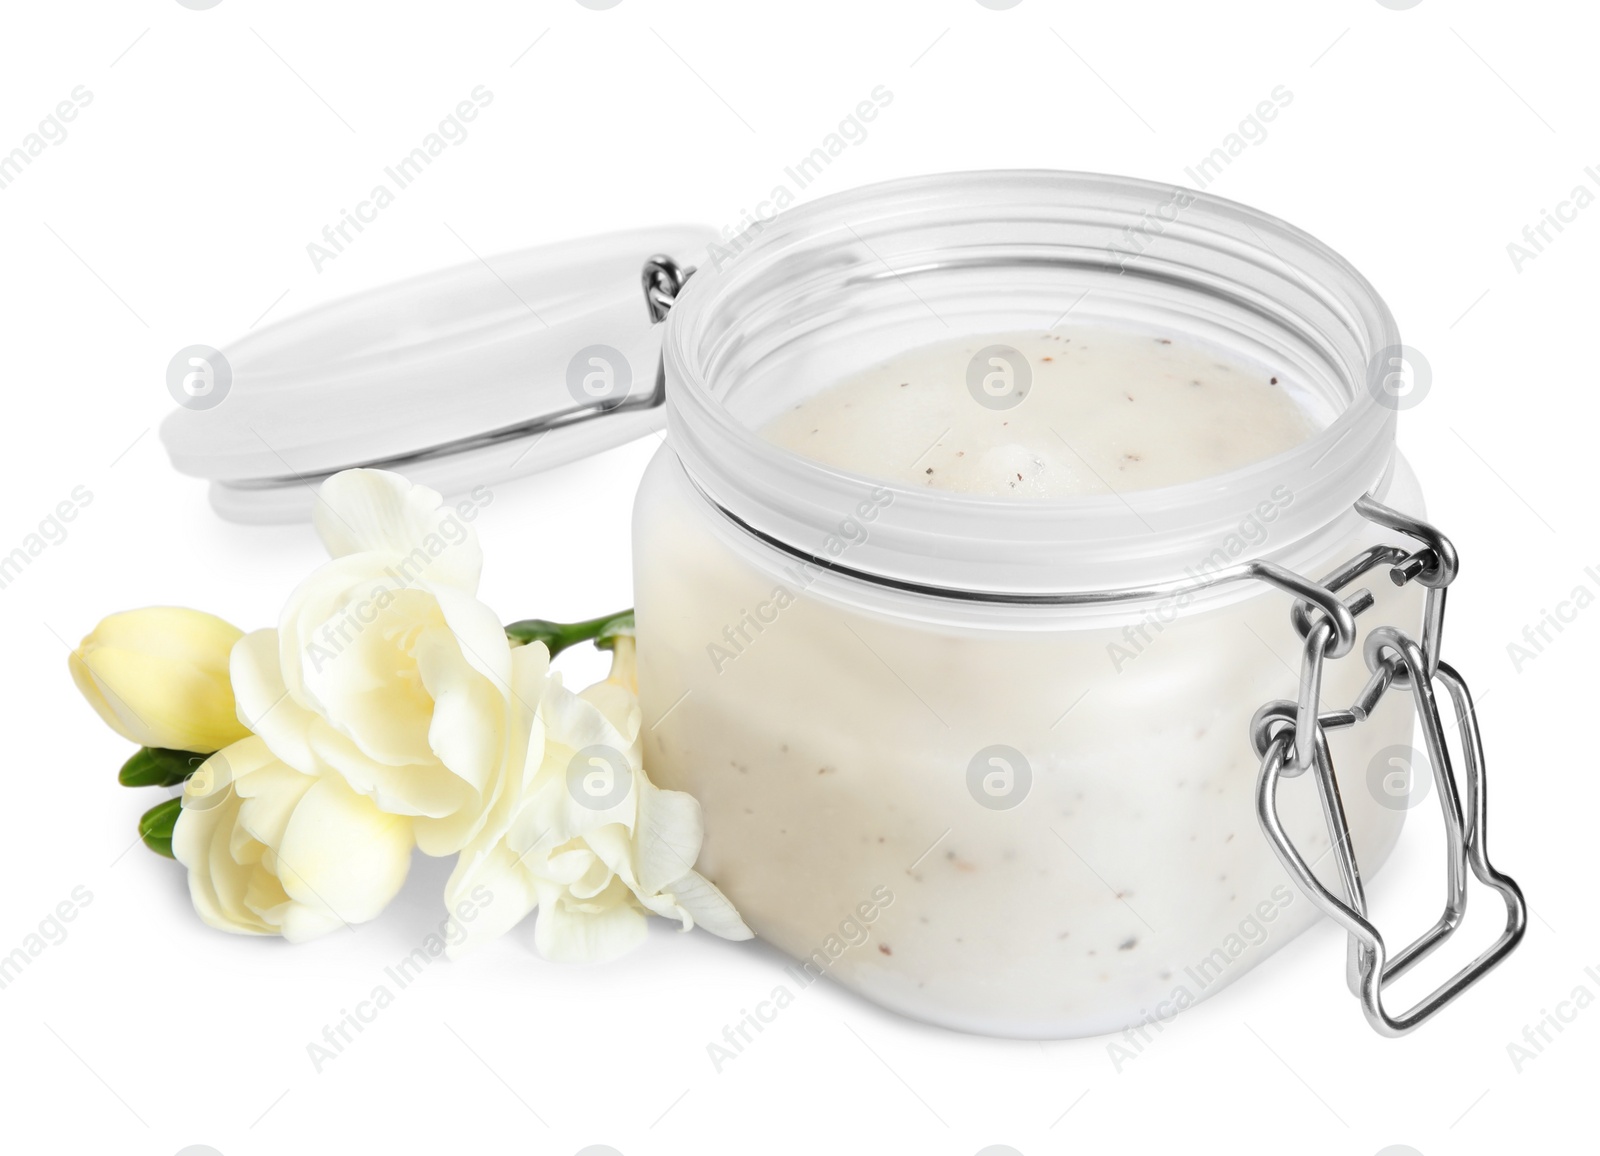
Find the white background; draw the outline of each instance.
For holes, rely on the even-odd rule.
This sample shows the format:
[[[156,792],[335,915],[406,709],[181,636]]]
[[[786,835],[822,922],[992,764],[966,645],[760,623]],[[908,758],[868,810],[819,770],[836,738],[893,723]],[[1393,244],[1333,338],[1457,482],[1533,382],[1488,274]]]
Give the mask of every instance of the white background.
[[[1591,1118],[1600,1011],[1588,1007],[1518,1073],[1506,1046],[1581,985],[1600,996],[1592,859],[1597,796],[1592,726],[1600,610],[1586,610],[1535,660],[1515,669],[1506,646],[1581,584],[1600,590],[1594,505],[1594,292],[1600,209],[1585,209],[1519,272],[1505,247],[1580,184],[1599,192],[1593,14],[1578,4],[1380,3],[1060,4],[1034,0],[997,12],[971,0],[773,5],[631,1],[597,12],[570,1],[322,4],[233,0],[196,12],[170,0],[8,5],[0,49],[0,151],[8,151],[79,84],[93,102],[0,196],[6,373],[0,553],[10,552],[78,485],[94,494],[76,522],[0,594],[6,715],[0,954],[16,946],[77,886],[94,896],[68,930],[0,994],[0,1126],[7,1149],[169,1154],[199,1143],[224,1153],[414,1151],[826,1152],[1129,1151],[1499,1152]],[[228,526],[209,512],[201,484],[171,471],[153,428],[172,405],[162,378],[172,353],[412,272],[535,243],[658,221],[735,222],[879,84],[894,102],[805,196],[912,173],[1023,165],[1100,170],[1177,182],[1279,84],[1293,102],[1211,189],[1285,217],[1333,244],[1373,280],[1435,372],[1432,393],[1402,418],[1401,441],[1464,558],[1446,651],[1479,692],[1493,778],[1493,856],[1522,882],[1534,912],[1523,949],[1435,1023],[1398,1042],[1375,1037],[1341,986],[1342,941],[1323,925],[1172,1027],[1119,1072],[1101,1040],[1037,1044],[970,1038],[905,1022],[834,989],[810,991],[719,1075],[705,1046],[776,983],[783,963],[770,949],[657,929],[645,949],[592,971],[546,964],[515,934],[466,962],[435,965],[318,1075],[305,1050],[438,923],[445,864],[419,859],[402,899],[379,921],[304,947],[230,937],[202,926],[189,908],[181,868],[129,843],[150,795],[114,783],[128,746],[98,723],[67,680],[66,650],[106,612],[153,603],[200,605],[250,629],[273,622],[284,595],[323,555],[308,528]],[[628,509],[650,438],[555,475],[501,485],[479,524],[487,558],[484,598],[505,616],[585,617],[629,604]],[[317,273],[304,247],[478,84],[495,94],[471,132],[337,259]],[[1434,902],[1442,886],[1428,807],[1375,893]],[[579,682],[600,667],[577,655]],[[1467,930],[1492,935],[1492,912]]]

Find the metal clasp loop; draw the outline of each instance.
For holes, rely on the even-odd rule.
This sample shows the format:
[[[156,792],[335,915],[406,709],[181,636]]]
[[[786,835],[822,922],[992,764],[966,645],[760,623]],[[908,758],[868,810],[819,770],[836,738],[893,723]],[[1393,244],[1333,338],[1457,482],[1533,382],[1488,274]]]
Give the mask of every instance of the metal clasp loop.
[[[664,320],[689,278],[695,271],[694,267],[681,267],[670,255],[656,254],[647,260],[641,269],[641,283],[652,323],[659,323]]]
[[[1458,573],[1458,558],[1449,540],[1431,526],[1387,508],[1368,495],[1355,508],[1373,522],[1420,541],[1420,550],[1375,545],[1338,569],[1322,584],[1334,593],[1384,563],[1398,586],[1414,579],[1428,588],[1422,641],[1385,625],[1370,630],[1362,651],[1372,676],[1348,710],[1318,712],[1323,666],[1339,642],[1335,622],[1297,601],[1291,619],[1306,642],[1298,703],[1281,700],[1264,705],[1251,722],[1251,738],[1262,763],[1256,803],[1262,830],[1284,868],[1314,904],[1348,931],[1347,984],[1361,1002],[1368,1020],[1379,1033],[1395,1037],[1419,1026],[1504,959],[1518,945],[1526,929],[1526,904],[1516,883],[1491,865],[1487,853],[1486,776],[1481,736],[1470,691],[1455,669],[1439,660],[1445,589]],[[1328,730],[1363,723],[1390,687],[1410,688],[1436,782],[1446,834],[1448,885],[1444,912],[1428,931],[1390,958],[1382,935],[1368,918],[1366,900],[1326,736]],[[1384,1006],[1384,985],[1398,978],[1438,948],[1458,929],[1467,906],[1467,870],[1502,897],[1507,915],[1504,931],[1491,946],[1410,1009],[1394,1015]],[[1344,897],[1327,889],[1291,842],[1277,812],[1279,781],[1305,773],[1313,771]],[[1433,684],[1442,684],[1450,698],[1461,738],[1465,806]],[[1363,589],[1344,602],[1354,615],[1371,607],[1373,596]]]

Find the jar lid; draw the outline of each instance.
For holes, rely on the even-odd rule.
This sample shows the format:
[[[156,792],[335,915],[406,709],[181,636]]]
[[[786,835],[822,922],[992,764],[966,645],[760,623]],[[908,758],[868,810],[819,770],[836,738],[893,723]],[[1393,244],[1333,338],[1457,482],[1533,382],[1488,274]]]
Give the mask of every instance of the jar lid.
[[[309,518],[316,483],[338,470],[361,466],[402,469],[411,479],[450,494],[565,464],[637,438],[665,424],[659,375],[660,334],[640,282],[644,263],[658,253],[692,265],[718,235],[707,227],[687,225],[634,230],[530,249],[461,264],[338,300],[245,335],[220,351],[196,345],[179,352],[168,369],[168,387],[181,407],[164,421],[160,434],[176,470],[211,481],[210,502],[223,517],[242,522],[283,522]]]

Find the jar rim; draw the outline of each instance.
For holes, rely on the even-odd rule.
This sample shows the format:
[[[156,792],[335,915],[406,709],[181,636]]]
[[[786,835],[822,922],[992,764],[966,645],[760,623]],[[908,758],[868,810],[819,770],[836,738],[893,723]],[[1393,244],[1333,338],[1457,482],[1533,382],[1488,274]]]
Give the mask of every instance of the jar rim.
[[[1210,544],[1232,537],[1268,495],[1287,489],[1292,501],[1273,529],[1230,560],[1282,559],[1311,550],[1347,516],[1357,496],[1385,488],[1392,466],[1397,406],[1381,394],[1382,369],[1400,345],[1395,319],[1373,286],[1332,248],[1275,216],[1214,195],[1139,178],[1049,170],[997,170],[904,178],[839,193],[784,211],[720,251],[694,275],[669,315],[663,346],[670,443],[707,499],[763,535],[812,553],[836,534],[866,496],[887,494],[888,515],[851,549],[849,570],[893,581],[950,590],[1028,593],[1099,590],[1168,580],[1193,571]],[[1203,307],[1236,310],[1242,328],[1280,328],[1283,340],[1301,343],[1341,392],[1339,413],[1314,435],[1277,455],[1198,481],[1119,493],[1024,499],[919,488],[850,473],[772,444],[727,406],[729,353],[747,342],[754,312],[779,327],[785,294],[814,303],[861,281],[867,262],[895,277],[935,277],[960,261],[1050,261],[1104,281],[1115,264],[1114,291],[1130,298],[1178,287]],[[927,260],[896,266],[895,241],[914,230]],[[966,244],[975,230],[991,230],[997,239],[990,250]],[[927,248],[929,235],[962,239],[962,248]]]

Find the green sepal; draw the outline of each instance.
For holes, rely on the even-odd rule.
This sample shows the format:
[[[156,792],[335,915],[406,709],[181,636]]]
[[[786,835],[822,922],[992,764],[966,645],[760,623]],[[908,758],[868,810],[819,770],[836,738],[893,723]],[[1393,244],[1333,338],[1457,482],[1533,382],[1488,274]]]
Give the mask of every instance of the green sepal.
[[[122,766],[117,780],[126,787],[160,786],[167,787],[183,784],[210,755],[175,749],[145,747],[140,749]]]
[[[172,841],[176,823],[181,809],[181,796],[163,801],[142,814],[138,824],[141,839],[151,850],[168,858],[173,858]]]

